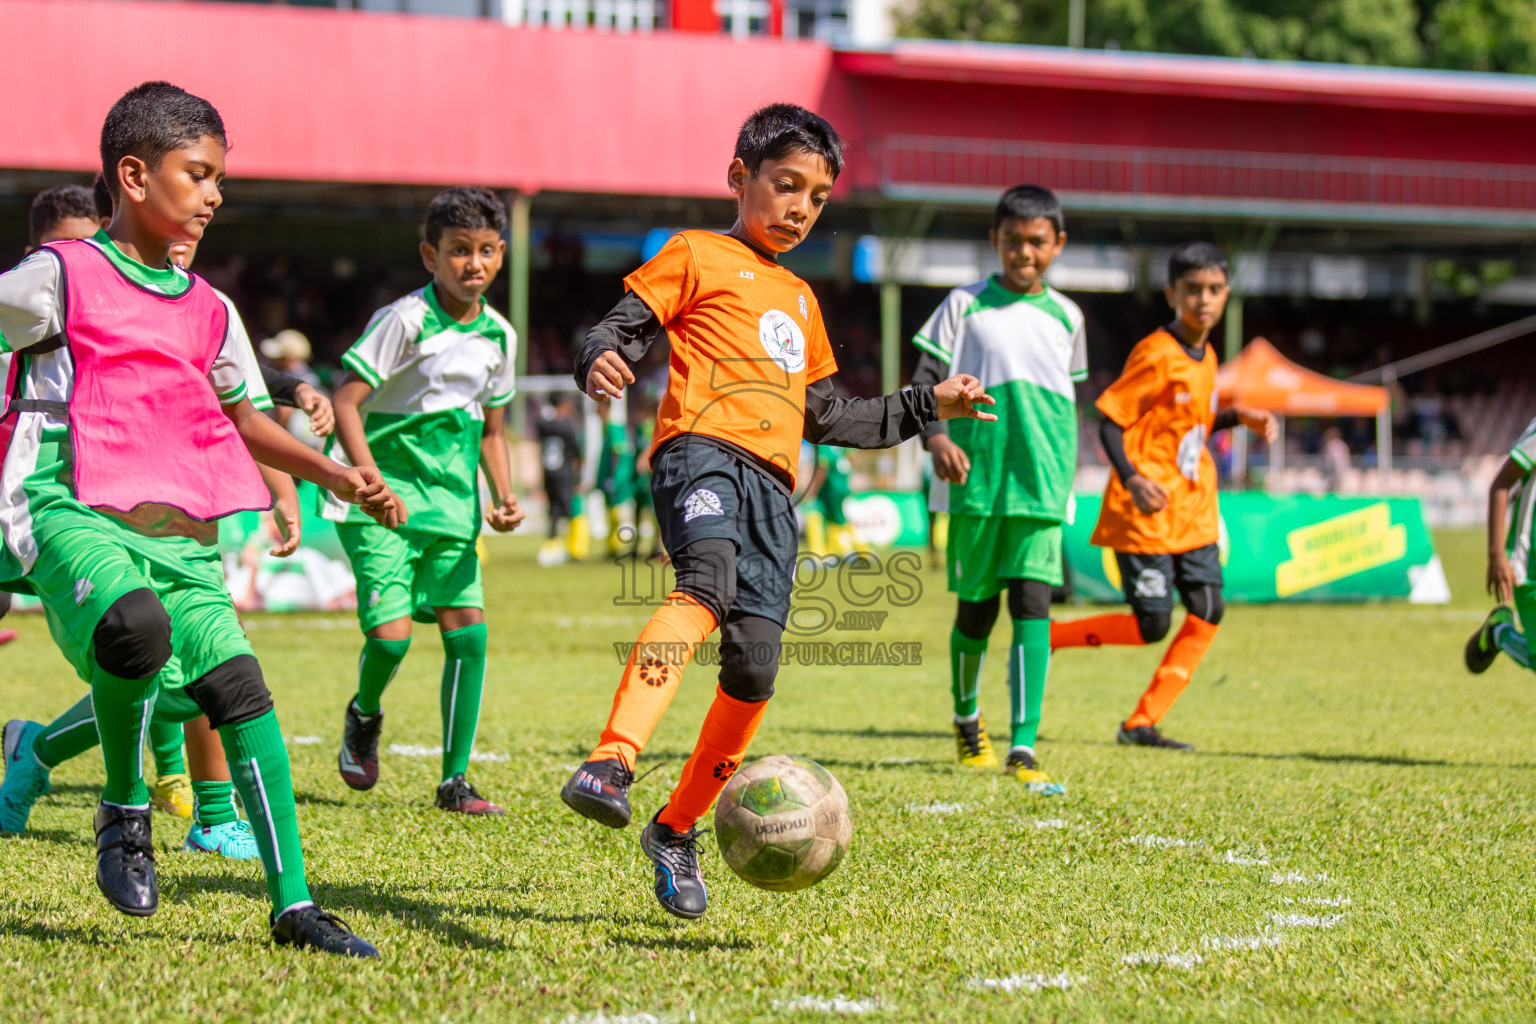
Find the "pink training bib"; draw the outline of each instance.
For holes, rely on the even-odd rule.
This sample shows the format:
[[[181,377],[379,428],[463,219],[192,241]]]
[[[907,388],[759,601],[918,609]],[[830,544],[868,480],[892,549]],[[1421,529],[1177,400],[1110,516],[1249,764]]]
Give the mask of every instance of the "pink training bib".
[[[270,508],[271,497],[242,438],[222,409],[207,376],[225,340],[228,312],[211,287],[195,274],[189,289],[175,298],[150,291],[129,280],[92,242],[68,241],[49,245],[63,263],[65,287],[65,332],[75,368],[74,388],[69,404],[76,497],[87,506],[126,514],[127,521],[150,532],[182,533],[170,522],[178,511],[204,523],[239,511]]]

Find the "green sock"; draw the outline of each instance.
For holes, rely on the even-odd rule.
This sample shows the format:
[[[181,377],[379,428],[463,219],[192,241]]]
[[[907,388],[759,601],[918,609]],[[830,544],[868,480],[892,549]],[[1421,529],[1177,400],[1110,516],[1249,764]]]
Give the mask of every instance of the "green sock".
[[[973,638],[964,634],[956,626],[951,629],[951,663],[952,693],[955,717],[961,719],[973,717],[978,713],[979,680],[988,645],[988,638]]]
[[[107,779],[102,793],[102,801],[125,806],[142,806],[149,804],[149,793],[143,779],[143,751],[157,692],[157,676],[140,679],[121,679],[97,666],[92,675],[92,697]]]
[[[298,830],[289,761],[275,711],[270,711],[254,720],[220,727],[219,732],[234,781],[259,848],[274,912],[279,914],[294,905],[311,901],[305,878],[303,855]]]
[[[482,623],[442,633],[445,656],[440,695],[443,726],[443,781],[466,771],[478,725],[486,664],[488,628]]]
[[[34,742],[33,751],[38,762],[49,769],[53,769],[99,744],[92,696],[88,693],[81,700],[47,726]]]
[[[365,637],[365,643],[359,660],[358,687],[355,703],[362,714],[371,715],[379,713],[382,696],[395,675],[411,644],[411,640],[386,640]]]
[[[1012,728],[1011,746],[1034,749],[1040,720],[1050,655],[1050,619],[1045,619],[1013,620],[1013,641],[1010,649],[1009,678],[1011,700]]]
[[[1493,629],[1493,639],[1499,649],[1522,667],[1530,668],[1530,657],[1526,638],[1514,626],[1502,624]]]
[[[204,781],[192,780],[192,786],[194,797],[194,820],[198,826],[208,827],[233,822],[239,818],[233,800],[233,783],[228,781]]]
[[[170,775],[187,773],[183,754],[184,732],[182,723],[157,721],[152,720],[149,727],[149,743],[155,764],[158,778],[163,778]]]

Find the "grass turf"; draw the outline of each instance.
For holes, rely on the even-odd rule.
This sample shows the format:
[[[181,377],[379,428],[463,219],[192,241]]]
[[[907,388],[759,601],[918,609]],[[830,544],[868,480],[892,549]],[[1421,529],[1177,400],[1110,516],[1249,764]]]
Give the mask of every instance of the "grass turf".
[[[703,862],[713,901],[704,921],[677,923],[657,908],[635,827],[615,833],[573,816],[556,792],[601,728],[618,670],[612,643],[633,640],[646,611],[619,604],[619,570],[601,563],[537,570],[532,537],[493,542],[487,576],[491,671],[477,749],[506,757],[472,764],[471,780],[510,811],[502,820],[460,820],[431,809],[438,759],[388,753],[389,744],[440,744],[435,632],[423,630],[387,696],[382,781],[371,794],[353,794],[338,779],[333,761],[360,641],[348,615],[255,616],[250,624],[289,742],[315,898],[381,947],[382,963],[345,962],[270,946],[259,868],[178,851],[183,825],[156,814],[162,908],[144,922],[114,914],[94,888],[90,817],[102,771],[90,755],[59,769],[25,836],[0,840],[0,1016],[30,1020],[379,1020],[816,1021],[861,1011],[878,1020],[1488,1020],[1536,1018],[1536,910],[1527,886],[1536,869],[1535,679],[1503,658],[1482,678],[1464,672],[1460,647],[1484,612],[1479,537],[1457,532],[1439,537],[1457,601],[1448,607],[1233,607],[1200,673],[1165,723],[1170,734],[1199,744],[1192,756],[1114,747],[1112,740],[1159,656],[1146,648],[1063,652],[1053,666],[1039,751],[1043,766],[1069,786],[1064,799],[1030,798],[1012,781],[958,767],[948,725],[947,638],[953,606],[938,572],[922,571],[920,601],[891,610],[880,631],[829,638],[921,641],[923,665],[885,668],[787,667],[753,753],[800,752],[830,767],[850,792],[855,842],[840,870],[817,888],[789,896],[758,891],[735,879],[712,850]],[[0,657],[1,716],[48,719],[82,692],[35,617],[15,616],[22,637]],[[634,791],[637,816],[653,811],[677,776],[713,689],[713,669],[696,666],[641,764],[668,762]],[[1007,715],[1004,658],[991,659],[981,697],[999,743]]]

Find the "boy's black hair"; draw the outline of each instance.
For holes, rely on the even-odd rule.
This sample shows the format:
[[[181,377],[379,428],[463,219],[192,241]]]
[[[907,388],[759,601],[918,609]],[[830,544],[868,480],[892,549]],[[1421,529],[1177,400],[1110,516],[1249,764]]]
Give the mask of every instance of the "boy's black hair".
[[[32,247],[37,248],[43,235],[67,217],[77,217],[95,220],[97,216],[94,202],[90,191],[79,185],[65,185],[51,188],[37,194],[31,204],[29,214],[29,240]]]
[[[210,136],[227,148],[225,128],[219,113],[209,102],[164,81],[148,81],[130,90],[117,100],[108,113],[102,127],[100,142],[102,171],[112,197],[117,195],[117,167],[123,156],[136,156],[154,169],[169,152],[190,146],[203,136]]]
[[[742,160],[749,172],[755,175],[764,160],[776,159],[795,152],[807,152],[821,157],[826,163],[834,180],[841,174],[844,164],[844,143],[832,125],[822,117],[798,105],[779,103],[757,109],[744,122],[738,134],[734,157]]]
[[[1050,220],[1059,236],[1065,229],[1064,217],[1059,201],[1052,191],[1040,185],[1027,184],[1012,187],[1002,195],[994,209],[991,228],[995,232],[1005,219],[1017,219],[1025,222],[1042,218]]]
[[[95,177],[92,188],[92,192],[97,216],[103,219],[111,218],[113,214],[113,200],[111,190],[104,176],[99,171]]]
[[[507,232],[508,222],[506,207],[498,197],[488,189],[476,187],[453,187],[440,192],[428,206],[423,234],[427,243],[436,248],[445,230],[450,228],[479,229],[491,229],[499,234]]]
[[[1168,255],[1167,276],[1169,287],[1190,271],[1206,269],[1218,269],[1229,278],[1229,265],[1226,256],[1215,244],[1204,241],[1184,243],[1175,249]]]

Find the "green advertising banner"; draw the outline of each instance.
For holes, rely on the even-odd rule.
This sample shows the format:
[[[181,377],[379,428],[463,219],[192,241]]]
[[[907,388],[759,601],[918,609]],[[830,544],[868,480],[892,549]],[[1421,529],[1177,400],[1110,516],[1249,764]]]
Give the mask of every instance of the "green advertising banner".
[[[896,546],[921,547],[927,545],[929,526],[926,492],[867,491],[859,492],[843,501],[844,514],[861,544],[880,548]]]
[[[1444,603],[1450,600],[1449,588],[1416,497],[1274,496],[1257,492],[1231,492],[1220,496],[1221,531],[1220,546],[1228,602],[1357,602],[1403,598],[1415,603]],[[1100,495],[1078,495],[1074,523],[1066,527],[1064,548],[1073,596],[1096,602],[1120,603],[1124,597],[1113,552],[1089,544],[1101,500]]]

